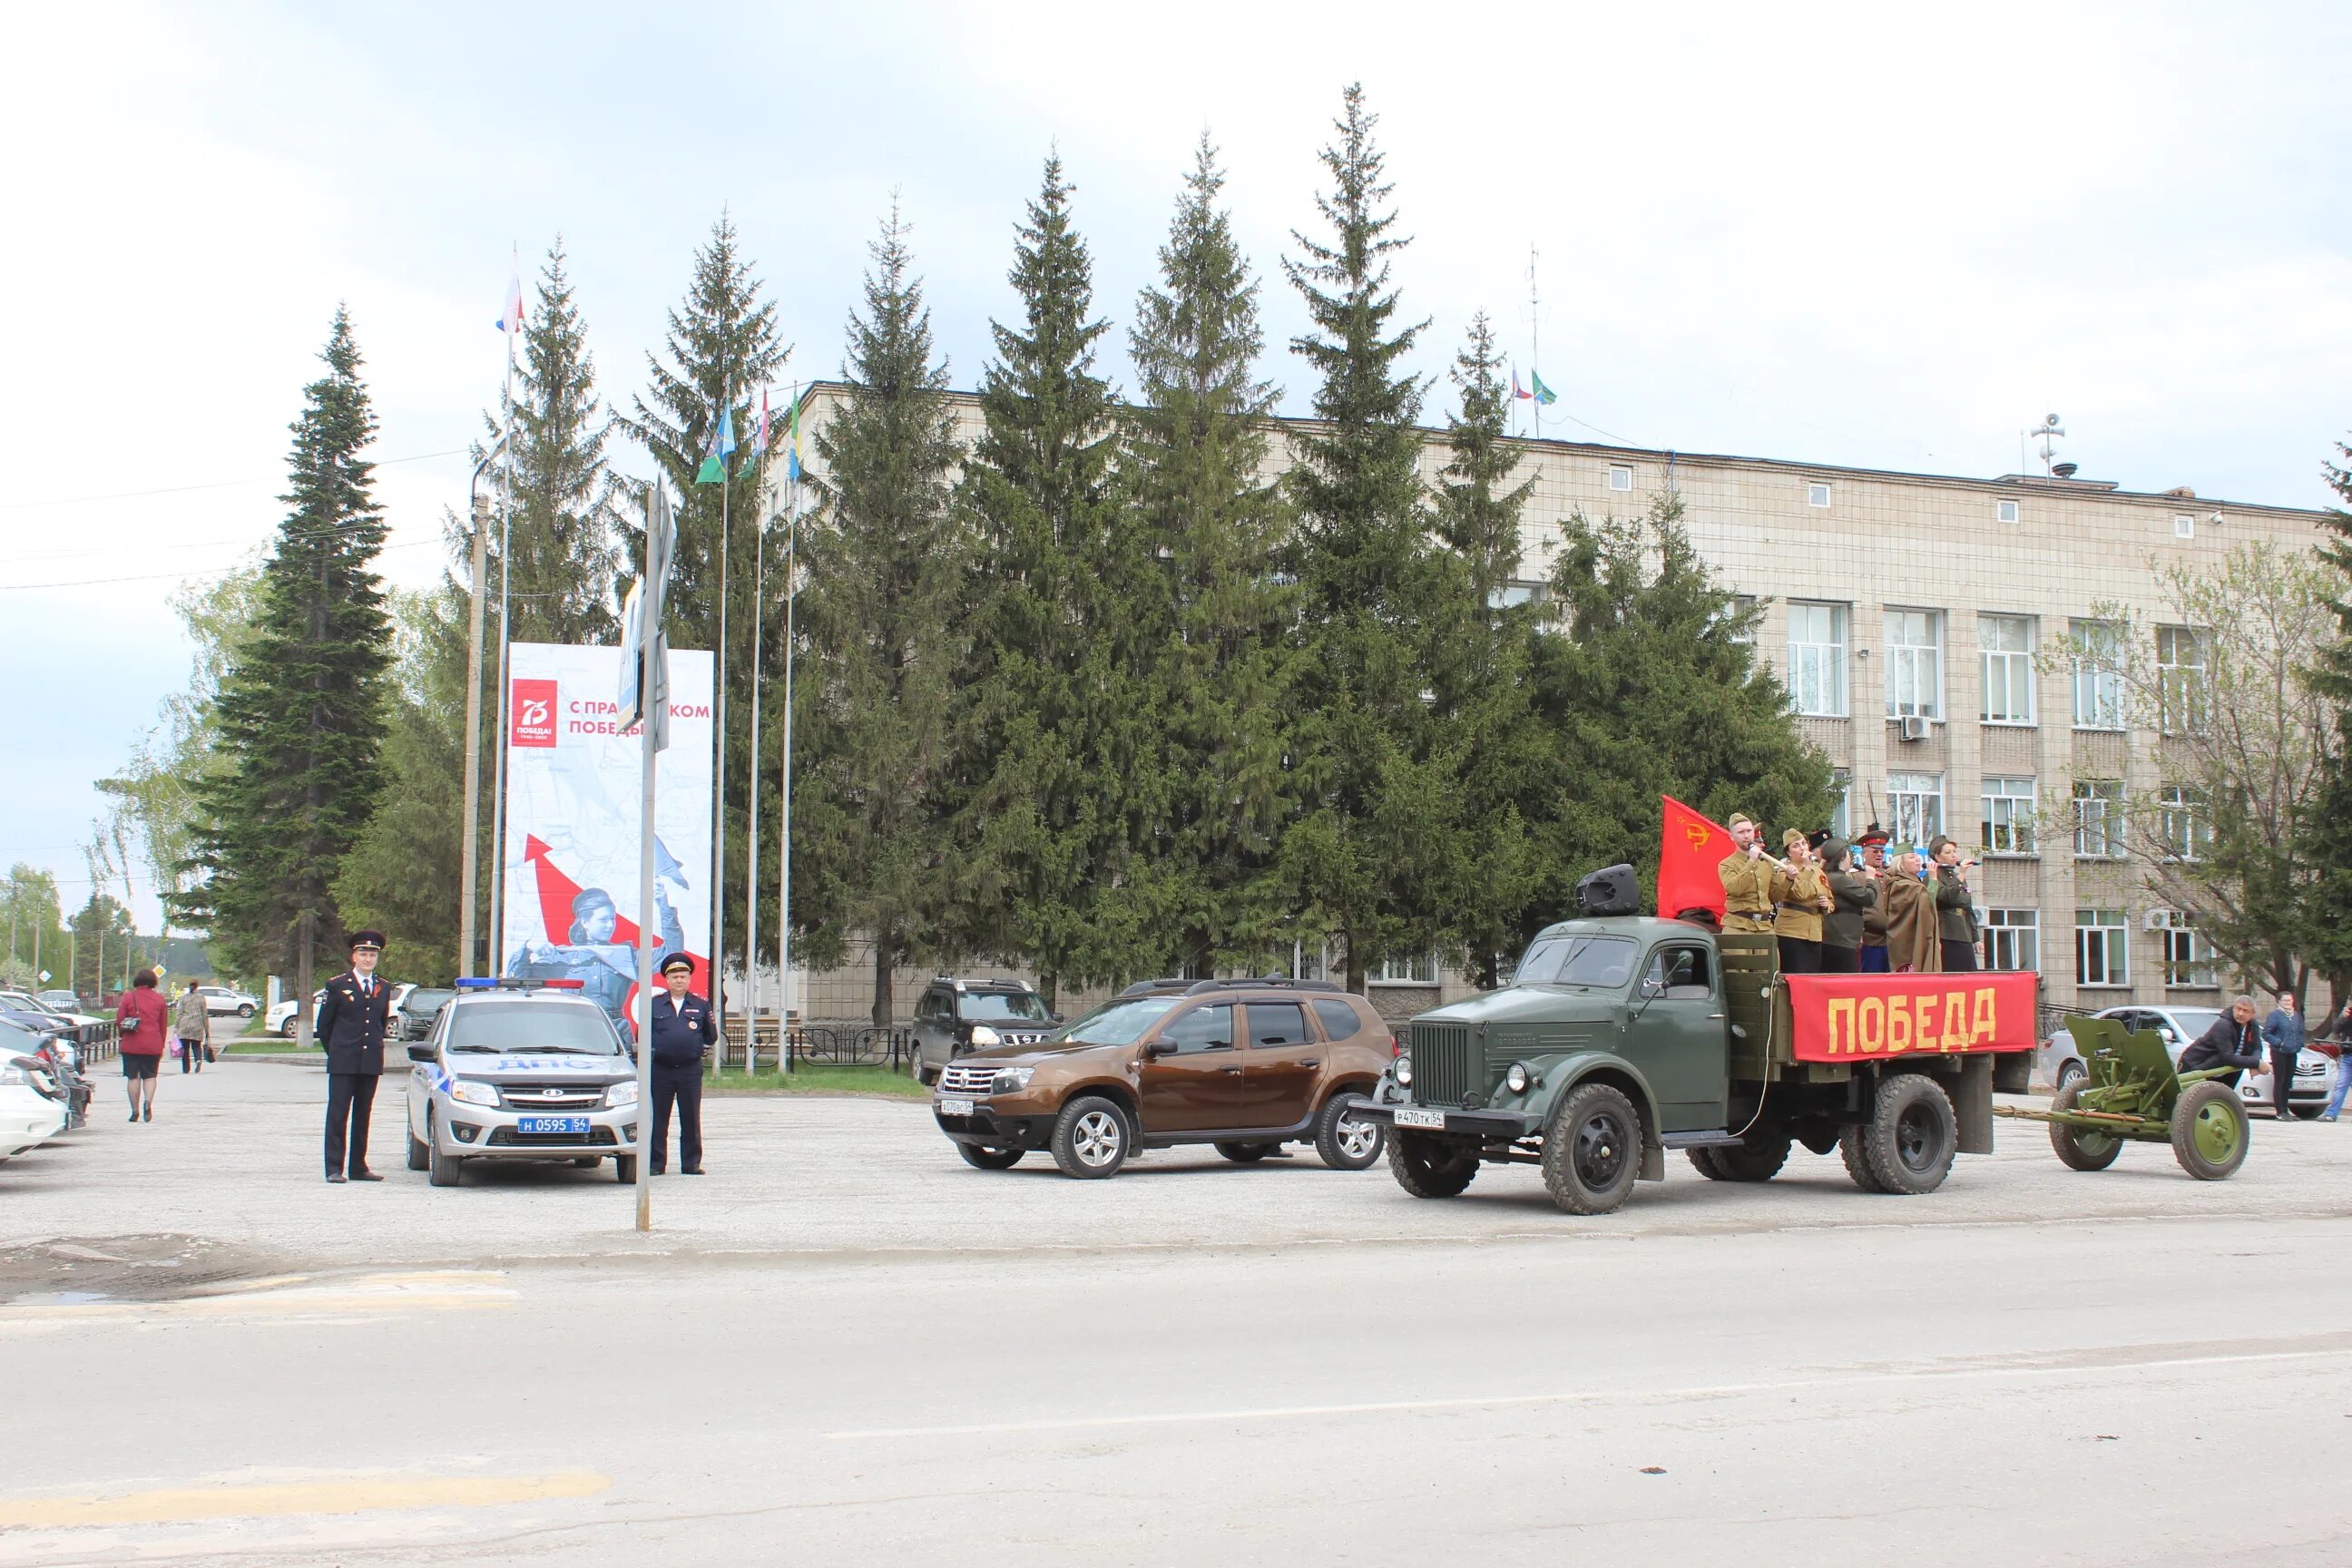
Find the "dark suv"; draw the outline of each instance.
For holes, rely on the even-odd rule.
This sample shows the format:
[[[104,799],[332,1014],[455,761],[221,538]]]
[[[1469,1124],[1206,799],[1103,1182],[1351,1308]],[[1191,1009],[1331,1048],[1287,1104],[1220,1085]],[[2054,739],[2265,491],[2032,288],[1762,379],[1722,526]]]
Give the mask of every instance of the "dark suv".
[[[1075,1177],[1111,1176],[1136,1149],[1208,1143],[1235,1163],[1254,1163],[1290,1142],[1311,1142],[1327,1166],[1362,1171],[1382,1157],[1387,1129],[1353,1114],[1394,1058],[1394,1037],[1367,1001],[1326,982],[1271,980],[1144,982],[1039,1042],[977,1047],[945,1067],[933,1104],[937,1123],[970,1165],[987,1170],[1007,1170],[1031,1150],[1048,1150],[1063,1173]]]
[[[1045,1038],[1059,1023],[1035,991],[1021,981],[1002,979],[960,979],[940,975],[929,984],[917,1004],[913,1022],[914,1048],[908,1068],[924,1085],[936,1083],[941,1071],[953,1060],[973,1051],[1004,1045],[1031,1046]]]

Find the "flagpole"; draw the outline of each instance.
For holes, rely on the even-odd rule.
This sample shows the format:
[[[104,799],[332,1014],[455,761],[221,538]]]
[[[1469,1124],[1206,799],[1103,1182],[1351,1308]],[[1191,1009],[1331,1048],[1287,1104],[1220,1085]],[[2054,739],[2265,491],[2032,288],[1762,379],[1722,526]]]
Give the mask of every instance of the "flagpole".
[[[666,682],[655,667],[660,625],[666,610],[667,542],[661,537],[669,526],[662,479],[656,477],[646,508],[645,574],[639,590],[642,611],[636,645],[624,654],[638,660],[637,685],[641,742],[640,871],[636,964],[637,996],[635,1069],[638,1089],[635,1194],[635,1229],[650,1230],[650,1142],[653,1104],[651,1037],[656,921],[657,742],[665,721],[657,707],[667,700]]]
[[[1542,400],[1539,392],[1539,309],[1537,288],[1537,249],[1531,243],[1529,266],[1531,349],[1530,402],[1535,439],[1540,442]]]
[[[506,377],[502,395],[506,456],[500,467],[500,556],[498,734],[494,765],[492,854],[493,858],[489,907],[489,975],[497,975],[503,972],[506,858],[505,850],[506,779],[509,730],[510,679],[509,670],[510,639],[511,508],[514,345],[522,327],[519,317],[508,331]],[[519,254],[515,258],[515,273],[519,279]]]
[[[745,947],[748,994],[746,1016],[746,1076],[756,1065],[756,1022],[759,1009],[757,891],[761,810],[757,785],[761,721],[761,685],[763,644],[764,525],[755,524],[755,574],[753,602],[754,641],[747,807],[748,815]],[[763,415],[753,449],[760,484],[764,489],[764,462],[768,436],[764,408],[766,390],[763,386]]]
[[[791,469],[785,586],[787,606],[780,862],[779,966],[781,996],[780,1001],[779,1056],[783,1073],[792,1072],[792,1053],[789,1034],[793,999],[790,922],[794,659],[796,651],[797,528],[800,497],[796,441],[797,391],[793,411],[794,445],[790,461]]]
[[[719,1062],[723,1068],[725,1057],[724,937],[726,850],[725,794],[728,776],[725,745],[728,679],[728,637],[730,476],[725,468],[730,452],[719,453],[722,502],[721,549],[719,558],[719,604],[715,714],[716,763],[714,767],[716,818],[714,833],[715,865],[712,909],[711,1000],[715,1023],[719,1032]],[[722,387],[719,432],[729,431],[731,410],[731,383]],[[714,449],[724,443],[720,436],[714,435]]]

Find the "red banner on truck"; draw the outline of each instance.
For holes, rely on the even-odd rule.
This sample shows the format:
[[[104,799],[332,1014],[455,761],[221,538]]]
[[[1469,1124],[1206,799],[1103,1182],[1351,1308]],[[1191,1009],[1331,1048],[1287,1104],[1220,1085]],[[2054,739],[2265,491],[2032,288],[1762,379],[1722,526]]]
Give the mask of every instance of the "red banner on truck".
[[[1952,1054],[2029,1050],[2036,1046],[2036,976],[2030,973],[1972,973],[1943,974],[1785,974],[1793,1021],[1792,1056],[1800,1061],[1836,1062],[1919,1054]]]

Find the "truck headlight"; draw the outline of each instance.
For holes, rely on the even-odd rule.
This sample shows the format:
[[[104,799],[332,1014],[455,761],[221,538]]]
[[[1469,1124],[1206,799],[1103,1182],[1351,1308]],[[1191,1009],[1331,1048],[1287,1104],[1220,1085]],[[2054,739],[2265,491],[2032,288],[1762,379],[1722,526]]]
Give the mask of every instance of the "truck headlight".
[[[452,1099],[462,1103],[495,1108],[499,1104],[499,1093],[495,1086],[487,1082],[459,1079],[451,1085],[449,1092]]]
[[[639,1097],[639,1085],[634,1079],[613,1084],[608,1088],[605,1097],[605,1102],[608,1107],[616,1108],[637,1104]]]
[[[1532,1080],[1532,1075],[1525,1063],[1514,1062],[1507,1068],[1504,1079],[1507,1089],[1514,1095],[1525,1094]]]
[[[1412,1081],[1412,1065],[1409,1057],[1400,1057],[1395,1060],[1392,1069],[1394,1079],[1400,1087],[1410,1088]]]
[[[970,1044],[976,1048],[993,1047],[1001,1043],[1001,1037],[997,1032],[988,1026],[981,1025],[973,1027],[970,1034]]]
[[[1026,1088],[1034,1074],[1034,1067],[1018,1067],[997,1069],[992,1082],[991,1094],[1000,1094],[1014,1092]]]

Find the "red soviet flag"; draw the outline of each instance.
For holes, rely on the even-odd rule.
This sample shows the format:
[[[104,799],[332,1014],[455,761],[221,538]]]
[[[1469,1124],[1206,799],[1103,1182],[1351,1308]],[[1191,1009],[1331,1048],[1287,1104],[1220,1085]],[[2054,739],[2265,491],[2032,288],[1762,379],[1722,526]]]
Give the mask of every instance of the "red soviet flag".
[[[1713,910],[1719,924],[1726,912],[1726,898],[1717,868],[1733,850],[1729,830],[1673,797],[1662,796],[1664,817],[1657,882],[1657,911],[1662,918],[1674,918],[1685,910],[1704,908]]]

